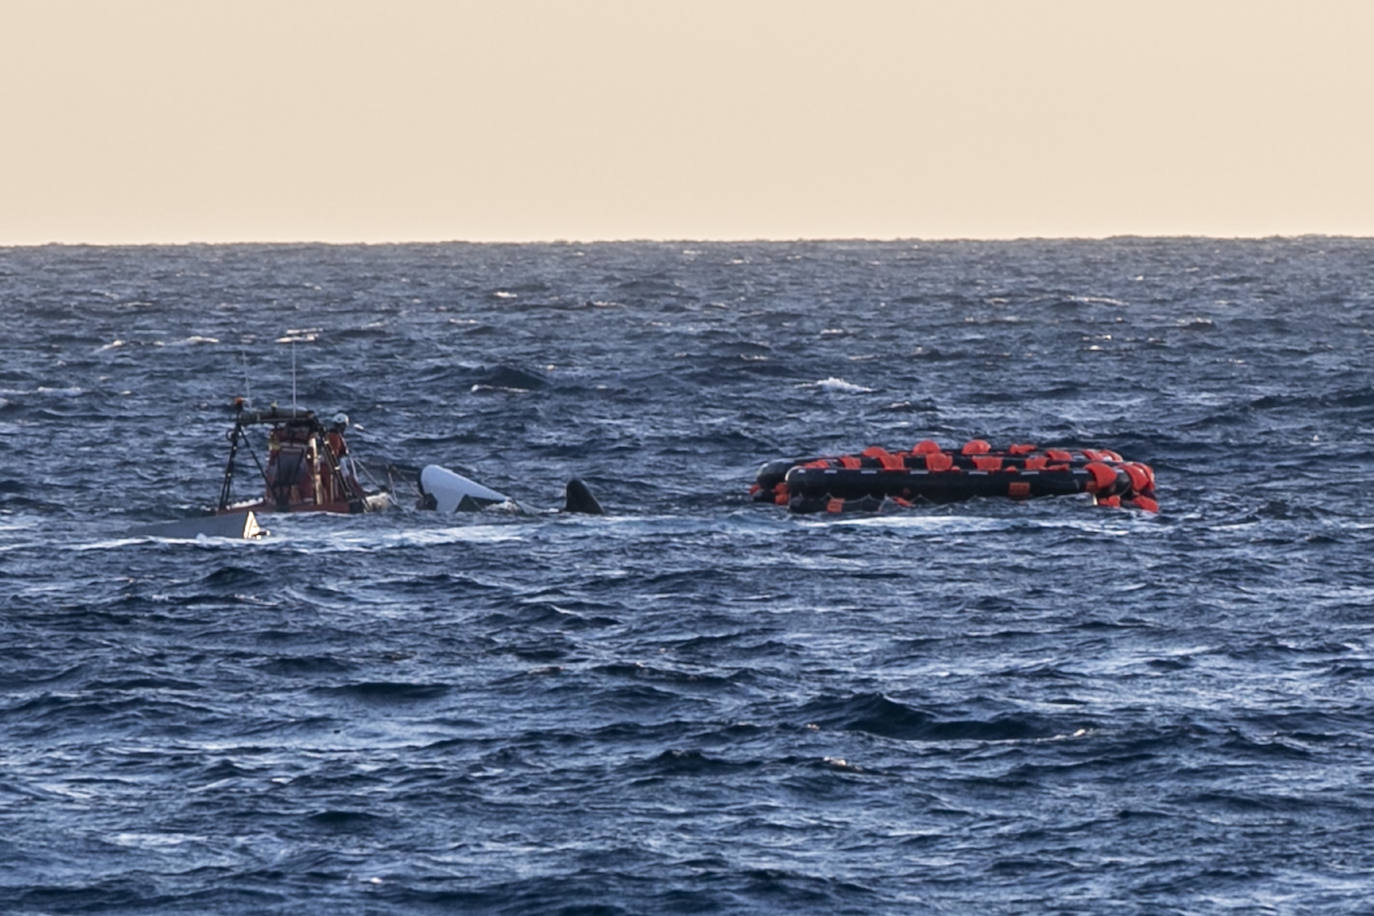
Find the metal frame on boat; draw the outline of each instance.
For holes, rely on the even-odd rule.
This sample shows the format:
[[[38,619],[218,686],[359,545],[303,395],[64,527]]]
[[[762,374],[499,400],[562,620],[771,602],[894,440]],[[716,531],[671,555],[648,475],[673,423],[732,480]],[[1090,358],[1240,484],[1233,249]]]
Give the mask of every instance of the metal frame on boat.
[[[358,481],[345,449],[330,441],[333,435],[311,410],[297,407],[248,410],[242,398],[236,401],[234,425],[227,435],[230,443],[216,513],[255,512],[318,512],[354,514],[387,508],[393,499],[385,489],[369,491]],[[264,487],[262,498],[233,502],[232,488],[241,449],[251,456]],[[268,458],[264,464],[252,447],[250,429],[266,428]]]

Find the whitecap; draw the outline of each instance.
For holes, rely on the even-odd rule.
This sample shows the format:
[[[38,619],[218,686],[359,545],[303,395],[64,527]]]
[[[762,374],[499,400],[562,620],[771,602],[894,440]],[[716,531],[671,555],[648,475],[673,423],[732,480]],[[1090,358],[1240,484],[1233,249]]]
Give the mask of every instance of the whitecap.
[[[114,349],[123,348],[127,343],[121,339],[116,339],[111,342],[98,347],[94,352],[102,352]]]
[[[473,385],[470,390],[473,393],[483,393],[500,392],[518,394],[526,394],[530,393],[530,389],[517,387],[493,385],[478,383]]]
[[[200,843],[207,842],[207,838],[199,835],[139,832],[122,832],[109,837],[110,841],[118,846],[150,849],[175,847],[190,843]]]
[[[527,540],[525,533],[514,530],[508,525],[471,524],[466,526],[429,529],[415,528],[391,532],[375,533],[354,538],[351,544],[359,550],[364,550],[403,546],[425,546],[470,543],[496,544],[501,543],[518,543]],[[337,540],[333,546],[340,546]]]
[[[833,392],[844,393],[870,393],[876,389],[859,385],[840,378],[829,377],[812,383],[801,383],[796,387],[809,388],[817,388]]]

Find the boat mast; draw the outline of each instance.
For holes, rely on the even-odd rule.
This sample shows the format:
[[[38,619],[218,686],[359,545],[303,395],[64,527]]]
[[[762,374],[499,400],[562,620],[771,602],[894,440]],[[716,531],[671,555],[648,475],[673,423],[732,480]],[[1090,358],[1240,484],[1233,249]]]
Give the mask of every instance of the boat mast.
[[[240,422],[242,406],[236,404],[237,412],[234,427],[230,434],[230,447],[224,471],[218,507],[221,511],[227,508],[229,504],[236,454],[242,429]]]

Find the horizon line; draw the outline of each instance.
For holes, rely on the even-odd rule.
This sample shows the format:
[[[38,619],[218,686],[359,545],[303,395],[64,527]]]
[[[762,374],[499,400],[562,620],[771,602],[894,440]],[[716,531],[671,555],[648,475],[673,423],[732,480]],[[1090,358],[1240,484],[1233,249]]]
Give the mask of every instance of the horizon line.
[[[681,237],[637,237],[502,239],[422,238],[379,240],[355,239],[241,239],[210,241],[194,239],[173,241],[155,240],[96,242],[88,241],[0,242],[0,249],[39,248],[123,248],[146,247],[288,246],[310,245],[335,247],[433,245],[545,245],[686,244],[926,243],[983,242],[987,243],[1140,240],[1256,241],[1319,238],[1357,240],[1374,239],[1374,234],[1359,234],[1319,232],[1273,233],[1246,235],[1215,235],[1203,233],[1138,233],[1124,232],[1098,235],[918,236],[870,236],[725,237],[705,238]]]

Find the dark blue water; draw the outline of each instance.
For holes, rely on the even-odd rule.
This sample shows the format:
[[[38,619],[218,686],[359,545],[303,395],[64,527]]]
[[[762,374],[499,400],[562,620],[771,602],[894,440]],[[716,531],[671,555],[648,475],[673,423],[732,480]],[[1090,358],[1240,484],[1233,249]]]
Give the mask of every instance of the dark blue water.
[[[1309,238],[1256,241],[1122,239],[1098,242],[312,246],[0,249],[0,910],[21,913],[114,912],[1281,912],[1366,910],[1374,851],[1374,240]],[[264,517],[273,536],[257,543],[125,538],[129,525],[190,515],[216,498],[232,397],[290,403],[294,337],[299,402],[361,423],[350,443],[375,468],[446,464],[539,509],[557,506],[566,477],[583,476],[611,514],[439,517],[406,508],[369,517]],[[885,516],[801,517],[749,501],[746,489],[766,459],[970,438],[1110,448],[1156,469],[1162,513],[1099,509],[1076,499],[936,505]]]

